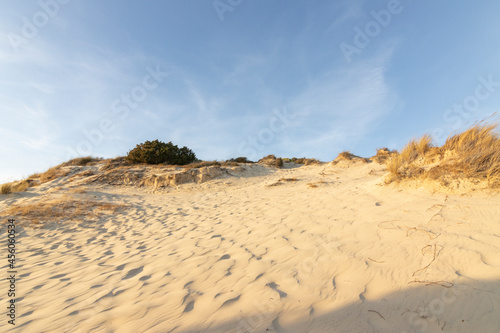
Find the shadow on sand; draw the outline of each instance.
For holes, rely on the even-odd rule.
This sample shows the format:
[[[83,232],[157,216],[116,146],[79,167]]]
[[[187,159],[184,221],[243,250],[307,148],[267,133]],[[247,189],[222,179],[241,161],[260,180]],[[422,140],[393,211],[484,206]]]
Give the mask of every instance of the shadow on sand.
[[[242,316],[230,322],[208,328],[200,326],[189,328],[179,328],[172,331],[184,333],[193,332],[218,333],[225,332],[249,333],[272,332],[284,333],[327,332],[396,332],[400,333],[427,332],[467,332],[496,333],[500,332],[500,276],[498,280],[479,281],[462,278],[464,282],[452,284],[445,281],[436,284],[414,283],[410,284],[407,289],[392,293],[376,299],[371,300],[365,299],[328,313],[319,315],[315,311],[314,306],[304,309],[303,320],[291,323],[284,323],[280,318],[281,309],[279,304],[257,299],[251,302],[257,304],[262,303],[261,311],[249,316]],[[237,312],[245,313],[245,309],[241,308]]]

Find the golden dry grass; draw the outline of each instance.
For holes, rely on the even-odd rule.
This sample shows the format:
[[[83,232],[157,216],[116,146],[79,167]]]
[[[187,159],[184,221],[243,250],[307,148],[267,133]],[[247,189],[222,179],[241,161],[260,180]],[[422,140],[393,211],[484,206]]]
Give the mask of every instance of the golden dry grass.
[[[345,160],[351,160],[357,156],[353,154],[349,151],[344,151],[340,153],[339,154],[335,159],[336,161]]]
[[[102,161],[102,158],[98,158],[90,156],[86,156],[88,157],[83,157],[75,158],[61,164],[59,165],[62,166],[85,166],[90,164],[91,165],[96,163]]]
[[[2,194],[6,194],[4,195],[12,193],[12,185],[9,183],[5,183],[7,184],[2,184],[1,188],[0,189],[0,193]]]
[[[378,163],[382,163],[386,161],[387,159],[391,157],[391,155],[395,153],[395,151],[392,151],[392,152],[387,148],[378,148],[375,156],[372,156],[371,160],[376,162]]]
[[[10,183],[2,184],[0,188],[0,193],[3,194],[8,194],[16,192],[21,192],[25,191],[28,187],[34,186],[34,182],[28,179],[24,180]]]
[[[285,163],[286,162],[292,162],[297,164],[312,165],[320,164],[322,163],[318,160],[313,158],[305,158],[307,157],[299,158],[294,157],[292,158],[287,158],[283,159]]]
[[[42,173],[39,173],[31,175],[28,179],[33,180],[37,180],[42,184],[56,179],[62,177],[66,176],[69,174],[69,170],[62,169],[62,165],[58,165],[58,166],[53,167]]]
[[[33,203],[18,205],[12,205],[6,211],[2,212],[2,216],[13,217],[19,220],[25,225],[40,226],[45,223],[54,222],[82,220],[93,220],[104,215],[116,214],[120,209],[126,206],[118,204],[88,200],[83,197],[78,198],[74,196],[66,195],[61,197],[54,197],[46,200]]]
[[[500,187],[500,136],[498,132],[499,123],[493,124],[478,124],[461,133],[449,137],[442,147],[432,147],[431,138],[427,135],[416,141],[414,140],[407,144],[401,153],[393,156],[387,161],[387,168],[391,175],[389,182],[414,178],[438,180],[445,184],[451,179],[467,179],[475,181],[486,181],[490,187],[495,188]]]

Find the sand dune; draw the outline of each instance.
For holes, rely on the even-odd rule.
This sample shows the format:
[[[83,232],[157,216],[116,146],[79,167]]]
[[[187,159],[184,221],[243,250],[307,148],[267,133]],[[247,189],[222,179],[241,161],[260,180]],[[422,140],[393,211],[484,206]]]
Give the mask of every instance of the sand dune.
[[[69,182],[58,180],[0,199],[1,211],[15,204],[31,202],[85,188],[78,197],[123,205],[121,211],[91,220],[47,221],[42,229],[23,226],[19,238],[18,316],[14,331],[33,332],[384,332],[497,332],[500,325],[500,203],[498,194],[486,192],[446,193],[423,187],[384,185],[385,167],[376,163],[346,163],[280,168],[249,164],[228,169],[202,181],[164,187],[113,185],[91,181],[93,176]],[[0,322],[1,332],[10,328],[5,319]]]

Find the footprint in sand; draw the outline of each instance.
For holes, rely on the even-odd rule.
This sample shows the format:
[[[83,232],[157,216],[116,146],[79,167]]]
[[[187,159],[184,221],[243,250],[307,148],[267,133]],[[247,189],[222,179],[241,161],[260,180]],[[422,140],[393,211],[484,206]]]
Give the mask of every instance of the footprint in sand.
[[[127,274],[123,279],[124,280],[129,279],[135,276],[143,271],[143,267],[145,266],[141,266],[141,267],[134,269],[130,270]]]
[[[283,298],[287,297],[287,293],[284,292],[276,288],[279,286],[274,282],[272,282],[265,285],[267,286],[279,293],[280,299]]]
[[[190,312],[194,309],[194,305],[195,301],[190,301],[186,306],[183,312],[185,313]]]

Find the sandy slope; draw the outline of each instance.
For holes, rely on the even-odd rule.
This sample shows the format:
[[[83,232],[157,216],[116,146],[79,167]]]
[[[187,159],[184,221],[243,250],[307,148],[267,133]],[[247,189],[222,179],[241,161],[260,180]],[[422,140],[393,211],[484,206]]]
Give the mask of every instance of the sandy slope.
[[[125,213],[103,218],[98,222],[63,223],[36,230],[25,228],[19,238],[19,295],[16,331],[31,332],[408,332],[498,332],[500,325],[500,196],[485,193],[463,194],[432,194],[426,189],[397,188],[383,185],[384,168],[376,163],[349,166],[308,166],[280,170],[254,165],[203,184],[186,184],[152,193],[143,188],[88,185],[88,195],[131,206]],[[23,198],[2,200],[0,208]],[[0,321],[0,332],[9,328],[5,318]],[[277,181],[282,178],[297,178],[297,181]],[[30,190],[35,195],[48,189]],[[1,291],[3,305],[7,296]]]

